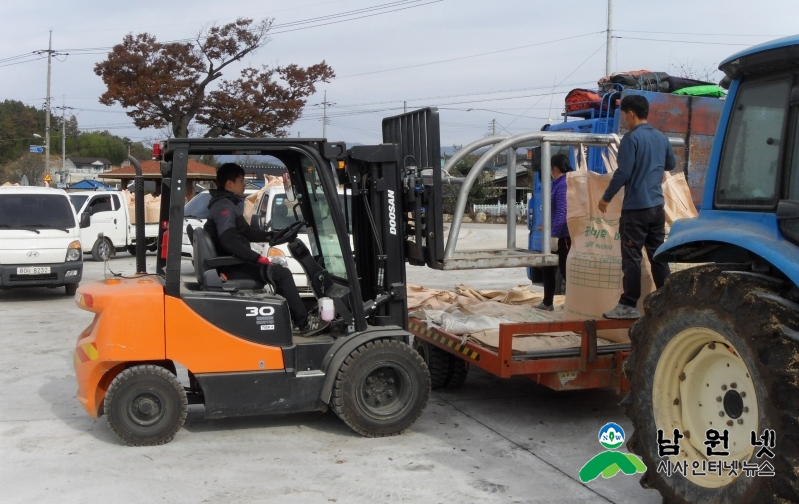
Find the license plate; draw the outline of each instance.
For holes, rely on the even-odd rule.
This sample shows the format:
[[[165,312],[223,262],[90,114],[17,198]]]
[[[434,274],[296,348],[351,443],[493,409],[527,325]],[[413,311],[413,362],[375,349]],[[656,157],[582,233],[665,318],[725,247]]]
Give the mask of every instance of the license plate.
[[[17,267],[17,275],[30,275],[51,274],[51,267]]]

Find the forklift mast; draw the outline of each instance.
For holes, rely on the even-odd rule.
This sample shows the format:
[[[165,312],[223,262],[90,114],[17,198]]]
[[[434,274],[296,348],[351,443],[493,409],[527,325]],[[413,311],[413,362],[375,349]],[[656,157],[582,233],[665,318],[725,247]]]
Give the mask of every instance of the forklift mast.
[[[352,196],[352,229],[356,265],[362,294],[367,303],[366,312],[373,314],[372,324],[377,325],[395,325],[407,329],[407,311],[405,262],[441,269],[443,257],[443,220],[441,208],[441,181],[438,113],[436,109],[426,108],[383,120],[383,144],[374,146],[354,146],[348,150],[346,162],[338,171],[339,181]]]

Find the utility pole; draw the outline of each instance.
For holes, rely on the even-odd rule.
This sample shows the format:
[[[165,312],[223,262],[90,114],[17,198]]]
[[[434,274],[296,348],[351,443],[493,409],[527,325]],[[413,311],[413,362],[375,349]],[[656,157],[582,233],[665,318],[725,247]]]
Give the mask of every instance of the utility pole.
[[[495,136],[496,134],[496,120],[494,119],[492,119],[492,136]],[[496,166],[498,161],[497,156],[496,157],[495,155],[493,163],[495,167]]]
[[[65,109],[66,111],[65,102],[65,95],[62,95],[62,120],[61,127],[62,149],[62,168],[61,166],[62,173],[65,169],[65,140],[66,136],[65,115]],[[130,153],[128,151],[128,156]]]
[[[407,113],[407,101],[405,101],[403,103],[404,105],[403,110],[404,108],[404,113]]]
[[[327,107],[326,90],[324,91],[323,112],[323,133],[322,138],[326,138],[326,130],[327,120],[326,111]]]
[[[64,178],[68,178],[68,174],[65,167],[66,137],[66,119],[65,115],[67,109],[73,110],[73,107],[65,107],[65,95],[62,95],[62,106],[58,107],[50,107],[62,110],[61,119],[61,138],[62,162],[61,169],[58,173],[60,174],[60,182],[65,182]]]
[[[607,17],[607,23],[606,56],[606,76],[610,76],[611,74],[612,41],[613,36],[612,33],[612,6],[613,0],[608,0]]]
[[[52,45],[52,29],[50,32],[48,50],[47,83],[46,108],[45,143],[46,141],[45,150],[45,168],[46,174],[50,174],[50,168],[49,164],[50,160],[50,110],[51,102],[50,104],[51,73]]]

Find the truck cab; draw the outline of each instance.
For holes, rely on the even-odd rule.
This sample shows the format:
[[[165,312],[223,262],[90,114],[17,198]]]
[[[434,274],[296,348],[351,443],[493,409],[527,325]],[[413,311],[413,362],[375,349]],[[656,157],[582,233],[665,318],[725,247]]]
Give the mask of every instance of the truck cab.
[[[135,254],[135,233],[131,217],[131,209],[128,205],[126,195],[121,191],[81,191],[69,193],[69,197],[77,215],[87,214],[89,218],[89,226],[83,230],[83,252],[90,253],[95,261],[105,260],[114,255],[118,251],[128,250],[131,254]],[[155,250],[157,234],[157,224],[153,223],[145,225],[145,234],[149,250]]]
[[[88,217],[78,218],[65,191],[58,189],[35,187],[15,187],[0,187],[0,289],[41,286],[50,288],[64,286],[66,295],[74,295],[82,278],[81,227],[88,226]]]

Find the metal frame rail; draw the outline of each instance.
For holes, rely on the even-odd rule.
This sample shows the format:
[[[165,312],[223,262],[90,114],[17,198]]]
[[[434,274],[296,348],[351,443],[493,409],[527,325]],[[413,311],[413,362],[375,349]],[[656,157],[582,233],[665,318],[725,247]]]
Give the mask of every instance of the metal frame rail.
[[[477,149],[493,144],[474,165],[462,183],[444,251],[443,270],[478,269],[529,266],[538,267],[557,265],[557,256],[551,253],[551,245],[549,240],[543,240],[543,250],[539,253],[516,247],[516,224],[515,205],[510,205],[515,196],[516,187],[515,178],[515,153],[517,148],[541,146],[541,176],[543,236],[549,236],[551,232],[551,167],[550,162],[552,145],[579,145],[604,147],[614,141],[614,136],[607,134],[594,134],[542,131],[509,136],[498,136],[481,139],[467,145],[446,162],[442,170],[449,172],[460,161]],[[507,247],[503,249],[468,251],[456,251],[457,242],[469,192],[480,174],[491,159],[506,150],[509,158],[508,187]],[[670,138],[672,146],[685,145],[682,139]]]
[[[630,353],[630,343],[597,347],[597,330],[628,329],[635,320],[598,320],[500,324],[498,349],[494,350],[469,341],[464,338],[437,328],[428,328],[424,322],[410,317],[408,329],[413,335],[490,373],[502,378],[522,375],[555,390],[575,390],[613,387],[619,393],[629,391],[629,386],[622,374],[622,363]],[[512,349],[513,338],[521,335],[553,333],[554,332],[575,332],[581,334],[581,348],[544,350],[514,355]]]

